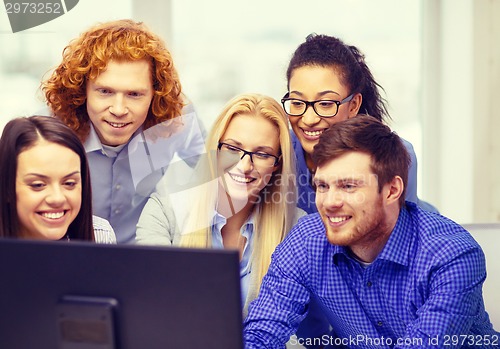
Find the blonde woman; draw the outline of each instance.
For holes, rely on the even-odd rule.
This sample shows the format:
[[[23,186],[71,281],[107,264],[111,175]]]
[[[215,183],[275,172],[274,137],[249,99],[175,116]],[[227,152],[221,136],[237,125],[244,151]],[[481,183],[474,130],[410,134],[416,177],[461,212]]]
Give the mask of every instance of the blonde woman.
[[[198,247],[237,249],[240,254],[240,268],[244,314],[249,302],[257,296],[262,279],[267,271],[272,253],[296,221],[301,212],[296,207],[295,165],[287,118],[281,106],[272,98],[257,94],[244,94],[234,98],[226,104],[216,121],[206,141],[207,152],[205,161],[200,161],[196,173],[204,178],[203,183],[180,193],[171,194],[161,188],[150,197],[139,220],[137,228],[137,242],[142,244],[177,245],[188,247]],[[179,200],[175,200],[176,195],[189,205],[189,213],[179,214]]]

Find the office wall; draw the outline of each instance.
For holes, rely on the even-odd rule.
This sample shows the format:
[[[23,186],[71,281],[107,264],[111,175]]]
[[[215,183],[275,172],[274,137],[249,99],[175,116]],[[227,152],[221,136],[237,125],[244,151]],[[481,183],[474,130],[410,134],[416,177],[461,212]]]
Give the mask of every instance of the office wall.
[[[460,223],[500,221],[500,138],[497,134],[500,127],[500,114],[494,104],[500,92],[500,76],[499,72],[500,50],[500,1],[492,0],[424,0],[423,33],[423,109],[423,168],[424,196],[439,207],[442,213]]]

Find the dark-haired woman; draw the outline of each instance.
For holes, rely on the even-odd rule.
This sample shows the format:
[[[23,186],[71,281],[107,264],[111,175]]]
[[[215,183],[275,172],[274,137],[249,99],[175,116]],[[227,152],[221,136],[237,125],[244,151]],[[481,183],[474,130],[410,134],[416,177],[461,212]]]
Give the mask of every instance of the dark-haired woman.
[[[0,157],[2,164],[0,171],[0,237],[51,240],[69,240],[92,241],[103,243],[116,243],[114,231],[106,220],[92,215],[90,178],[85,151],[81,141],[71,129],[55,118],[42,116],[18,117],[8,122],[4,128],[0,142]]]

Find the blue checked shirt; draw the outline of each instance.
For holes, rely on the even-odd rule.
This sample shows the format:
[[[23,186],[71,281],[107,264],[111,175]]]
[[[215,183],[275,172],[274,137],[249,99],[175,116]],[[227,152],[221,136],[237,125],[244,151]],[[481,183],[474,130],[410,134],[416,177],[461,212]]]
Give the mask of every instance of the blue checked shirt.
[[[319,214],[312,214],[302,218],[275,251],[269,271],[264,280],[258,297],[250,306],[244,329],[246,349],[263,348],[284,348],[284,344],[295,331],[307,313],[310,295],[317,298],[329,320],[335,334],[314,339],[315,343],[304,340],[299,344],[312,345],[335,345],[353,348],[451,348],[468,347],[495,348],[499,346],[499,333],[494,331],[484,307],[482,295],[482,285],[486,277],[485,260],[483,252],[467,231],[457,224],[442,216],[424,211],[409,201],[401,211],[397,223],[384,249],[373,263],[365,268],[351,256],[346,248],[330,244],[326,239],[325,230]]]
[[[84,144],[89,164],[92,185],[93,209],[94,214],[109,221],[115,232],[118,243],[135,243],[136,227],[141,213],[151,193],[168,167],[176,161],[176,157],[182,160],[191,167],[195,165],[199,155],[205,152],[204,141],[204,128],[193,111],[182,116],[183,127],[176,132],[167,136],[144,140],[155,131],[154,126],[145,131],[140,127],[126,145],[113,149],[102,144],[92,124],[89,136]],[[190,103],[185,109],[190,111],[193,107]],[[168,126],[164,126],[163,130],[168,130]]]

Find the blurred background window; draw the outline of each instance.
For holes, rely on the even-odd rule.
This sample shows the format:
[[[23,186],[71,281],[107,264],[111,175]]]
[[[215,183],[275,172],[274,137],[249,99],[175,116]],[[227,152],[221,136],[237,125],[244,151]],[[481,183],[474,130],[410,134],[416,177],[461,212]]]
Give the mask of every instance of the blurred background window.
[[[482,0],[315,0],[308,2],[293,0],[255,0],[248,2],[229,0],[196,1],[186,0],[79,0],[78,4],[66,14],[40,26],[13,34],[5,11],[0,11],[0,130],[11,117],[33,114],[45,107],[45,103],[38,89],[40,82],[61,59],[62,51],[69,41],[97,22],[126,18],[144,21],[148,26],[164,38],[173,55],[185,93],[193,101],[200,118],[209,130],[225,102],[239,93],[256,92],[267,94],[279,100],[286,91],[285,71],[293,50],[312,32],[340,37],[345,43],[355,45],[363,52],[376,80],[383,86],[392,119],[389,125],[414,145],[419,164],[418,196],[437,206],[442,213],[461,223],[500,221],[500,141],[495,132],[500,126],[495,97],[500,91],[500,1]]]

